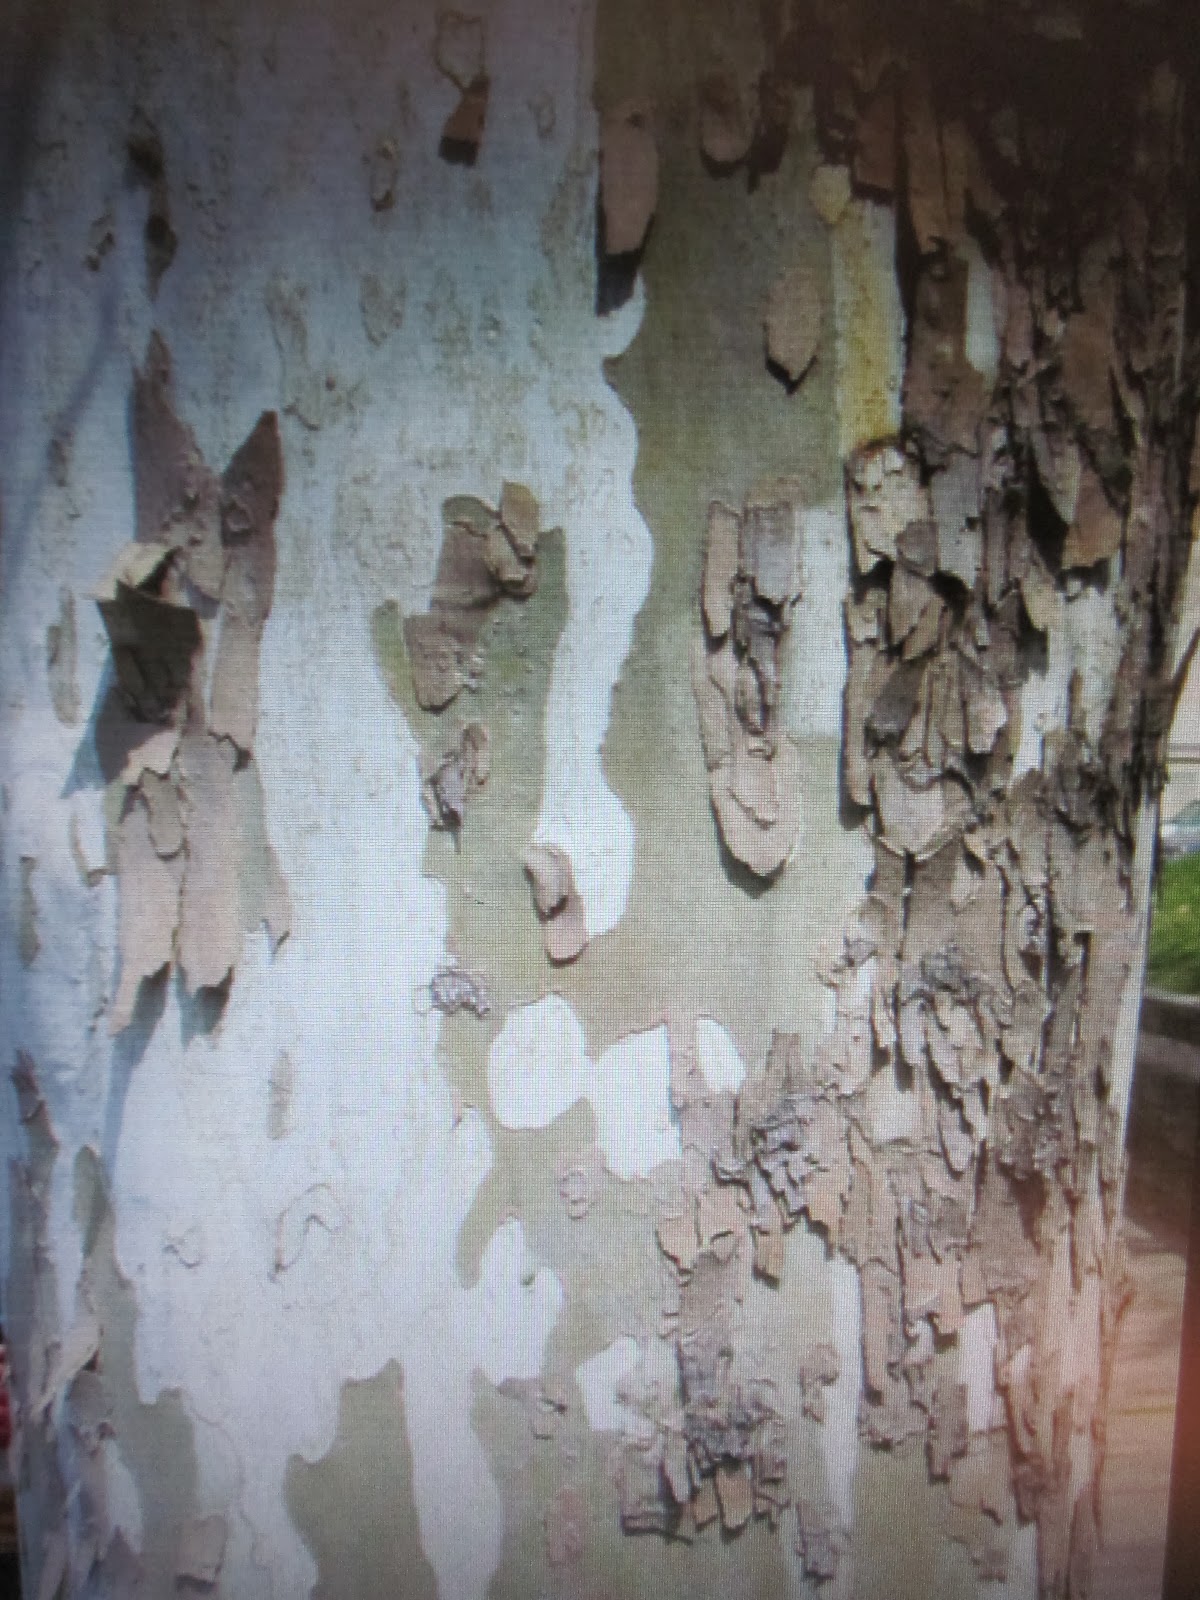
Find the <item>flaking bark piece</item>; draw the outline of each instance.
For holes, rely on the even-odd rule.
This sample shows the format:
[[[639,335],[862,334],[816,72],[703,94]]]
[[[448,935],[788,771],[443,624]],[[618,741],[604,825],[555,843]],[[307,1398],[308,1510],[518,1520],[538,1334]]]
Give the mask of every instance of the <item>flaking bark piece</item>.
[[[757,876],[770,877],[783,865],[793,850],[800,826],[799,755],[791,741],[778,727],[782,641],[788,629],[790,609],[799,595],[801,559],[792,504],[750,502],[741,517],[716,501],[710,507],[702,604],[706,634],[693,645],[692,676],[713,807],[726,847]]]
[[[180,1586],[196,1586],[202,1589],[213,1589],[217,1585],[224,1558],[227,1535],[226,1520],[221,1514],[215,1514],[208,1517],[189,1521],[183,1529],[176,1564],[176,1583]]]
[[[473,495],[453,495],[442,504],[443,539],[429,612],[407,616],[402,624],[415,696],[422,709],[437,712],[449,705],[462,689],[477,682],[483,667],[476,650],[488,613],[504,595],[520,600],[528,598],[537,587],[536,554],[539,516],[536,499],[523,485],[506,483],[502,492],[500,513]]]
[[[134,373],[132,419],[136,522],[136,537],[139,543],[156,542],[179,547],[184,553],[189,581],[204,595],[214,600],[220,592],[224,568],[224,552],[221,545],[219,489],[216,476],[205,463],[192,432],[176,415],[170,352],[160,334],[152,333],[143,367]]]
[[[853,175],[856,188],[890,198],[895,191],[897,166],[897,104],[894,89],[886,85],[873,94],[861,110],[856,133],[853,160]]]
[[[544,941],[547,955],[554,964],[564,964],[572,962],[582,953],[588,942],[585,909],[582,900],[573,886],[563,907],[553,916],[547,920],[544,926]]]
[[[888,593],[888,631],[891,644],[895,647],[905,646],[929,613],[935,619],[939,618],[942,607],[939,598],[927,580],[911,570],[905,563],[899,560],[892,570]],[[922,631],[920,642],[922,649],[911,654],[927,652],[937,641],[936,621],[931,638],[928,629]]]
[[[409,660],[415,698],[421,709],[432,712],[443,710],[471,680],[470,654],[456,634],[437,613],[411,615],[403,620],[403,634]]]
[[[1056,513],[1064,524],[1069,525],[1074,521],[1083,468],[1082,453],[1076,441],[1054,426],[1044,425],[1031,430],[1030,441],[1037,475]]]
[[[457,743],[433,764],[422,753],[422,800],[433,827],[455,832],[462,826],[467,798],[484,787],[490,772],[490,736],[483,723],[471,722],[464,727]]]
[[[963,687],[968,749],[975,755],[987,755],[993,750],[1000,732],[1008,723],[1008,713],[1004,697],[993,675],[965,660],[960,665],[960,674]]]
[[[938,568],[938,531],[936,523],[930,520],[908,522],[896,536],[896,549],[900,563],[913,573],[927,579],[932,577]]]
[[[966,358],[968,276],[967,265],[952,255],[940,270],[927,265],[918,276],[910,324],[909,355],[903,384],[903,407],[906,431],[916,436],[925,459],[931,464],[941,461],[954,449],[971,454],[976,453],[989,397],[983,378]]]
[[[753,130],[740,89],[734,76],[726,71],[716,71],[702,78],[699,90],[700,124],[700,146],[704,158],[719,170],[727,171],[741,163],[749,154],[753,137]]]
[[[753,1494],[749,1464],[720,1462],[716,1467],[714,1480],[722,1525],[726,1532],[734,1533],[746,1526],[753,1512]]]
[[[194,610],[159,597],[158,586],[164,582],[173,552],[156,545],[131,545],[96,600],[112,647],[114,672],[130,712],[138,721],[162,723],[169,720],[186,695],[191,680],[193,661],[201,642],[199,621]]]
[[[803,265],[791,268],[775,282],[769,293],[764,322],[766,353],[769,362],[782,373],[789,387],[796,387],[807,374],[816,358],[821,339],[824,313],[820,282],[815,270]]]
[[[781,607],[795,600],[799,593],[795,526],[792,506],[786,504],[749,504],[741,521],[741,572],[752,579],[756,595],[761,599]]]
[[[122,695],[111,696],[97,721],[96,745],[102,771],[107,779],[118,778],[128,788],[136,788],[146,770],[163,777],[169,772],[182,732],[181,722],[173,721],[165,725],[148,724],[132,717]]]
[[[442,966],[436,971],[430,982],[429,993],[432,1008],[450,1016],[465,1010],[480,1018],[485,1017],[491,1012],[491,1000],[487,984],[483,978],[457,966]]]
[[[540,917],[550,917],[564,906],[573,882],[573,874],[569,858],[560,848],[550,845],[533,844],[525,851],[524,868],[531,881],[535,904]]]
[[[222,485],[222,538],[228,556],[221,596],[221,626],[210,695],[209,726],[214,735],[229,737],[244,755],[252,752],[258,714],[260,645],[263,627],[272,604],[276,564],[274,527],[283,485],[283,462],[276,413],[264,413],[227,468]]]
[[[896,743],[904,734],[917,710],[926,671],[918,662],[902,662],[889,672],[872,703],[866,719],[866,732],[877,744]]]
[[[131,796],[119,826],[115,858],[119,888],[118,940],[121,976],[109,1013],[109,1032],[115,1036],[132,1020],[142,979],[154,977],[172,963],[179,915],[182,857],[164,860],[154,845],[147,808],[139,794]]]
[[[158,854],[165,859],[177,855],[184,843],[183,825],[178,793],[170,776],[163,776],[146,769],[141,776],[141,790],[148,811],[150,835]]]
[[[961,1383],[942,1381],[936,1386],[930,1418],[928,1442],[928,1457],[930,1477],[934,1479],[949,1478],[953,1461],[966,1455],[969,1445],[967,1388]]]
[[[502,486],[499,511],[500,520],[517,554],[525,561],[532,561],[536,556],[538,546],[540,515],[537,499],[527,487],[518,483],[505,481]]]
[[[119,587],[124,586],[154,595],[162,595],[168,586],[168,570],[176,555],[177,546],[161,541],[144,540],[126,544],[117,555],[108,573],[96,592],[97,601],[115,598]]]
[[[892,848],[923,859],[944,843],[952,830],[965,819],[965,799],[957,786],[938,778],[923,784],[907,781],[889,753],[884,753],[872,765],[872,784],[882,831]]]
[[[1075,497],[1074,518],[1067,532],[1063,547],[1062,562],[1064,569],[1090,567],[1113,557],[1120,549],[1123,531],[1122,518],[1110,501],[1098,476],[1086,462],[1081,462],[1078,489]]]
[[[835,1541],[828,1514],[813,1502],[804,1499],[797,1501],[798,1535],[798,1548],[807,1575],[819,1581],[833,1579],[838,1573],[838,1547]]]
[[[902,654],[906,662],[926,657],[937,648],[942,641],[942,630],[947,608],[941,597],[935,594],[921,611],[912,630],[904,641]]]
[[[603,223],[603,253],[614,256],[636,253],[642,246],[657,205],[658,173],[658,152],[652,128],[652,112],[648,101],[629,99],[601,116],[600,139],[600,200]]]
[[[180,783],[185,797],[186,863],[180,902],[178,958],[190,994],[224,985],[240,953],[242,930],[238,811],[234,791],[235,750],[229,743],[202,732],[188,732],[181,742],[179,756]]]
[[[536,910],[543,924],[543,935],[547,956],[556,963],[567,963],[577,958],[588,942],[584,905],[576,889],[570,857],[558,846],[534,843],[527,848],[524,860],[524,869],[531,882]]]
[[[824,1422],[826,1413],[826,1388],[836,1382],[840,1372],[840,1364],[836,1347],[823,1342],[810,1347],[799,1367],[798,1378],[802,1390],[804,1414],[816,1422]]]
[[[703,586],[703,607],[706,626],[713,640],[723,639],[729,630],[732,616],[733,586],[738,570],[740,533],[740,518],[735,511],[718,501],[712,501],[709,507]]]
[[[918,250],[923,257],[934,254],[942,244],[952,242],[952,232],[948,208],[941,140],[931,101],[930,88],[924,74],[914,68],[903,85],[901,121],[907,180],[907,204]]]
[[[503,524],[497,519],[492,524],[484,537],[483,557],[489,571],[502,591],[516,598],[528,598],[536,589],[537,571],[532,559],[523,558],[515,546]]]
[[[675,1519],[673,1512],[664,1502],[661,1451],[630,1444],[622,1451],[619,1484],[621,1527],[627,1533],[653,1532],[663,1534],[673,1530]]]
[[[35,1415],[43,1414],[49,1410],[57,1398],[70,1388],[78,1376],[96,1357],[100,1348],[101,1330],[95,1311],[86,1303],[77,1313],[72,1325],[58,1338],[54,1340],[54,1353],[46,1374],[41,1392],[34,1402],[33,1411]]]
[[[913,524],[929,525],[932,521],[928,492],[921,482],[918,463],[892,441],[866,445],[852,454],[847,464],[846,477],[848,508],[857,567],[865,577],[881,560],[896,560],[898,538]]]
[[[483,615],[496,601],[503,590],[488,558],[498,559],[495,545],[489,549],[489,539],[497,534],[506,543],[494,510],[472,497],[456,496],[444,503],[444,536],[434,588],[433,608],[447,616],[460,616],[464,627],[477,629],[482,625]],[[473,619],[470,613],[480,613]]]
[[[1096,436],[1113,429],[1113,369],[1115,349],[1114,327],[1117,315],[1115,280],[1104,264],[1093,263],[1080,274],[1090,280],[1083,285],[1085,298],[1082,310],[1068,318],[1058,346],[1063,390],[1078,421]]]
[[[483,137],[490,93],[490,81],[486,73],[481,73],[464,90],[459,101],[444,125],[438,152],[442,159],[453,165],[474,166]]]
[[[235,545],[238,540],[261,536],[273,527],[283,489],[283,461],[277,413],[270,411],[261,414],[252,431],[232,459],[223,476],[221,497],[222,537],[227,545]],[[272,544],[269,564],[264,561],[256,570],[267,599],[268,608],[274,573],[274,553]]]
[[[699,1245],[693,1213],[690,1205],[683,1215],[660,1218],[656,1231],[657,1240],[661,1250],[683,1275],[689,1274],[694,1267],[699,1253]]]
[[[801,814],[799,794],[801,771],[798,750],[786,736],[777,743],[775,754],[769,764],[760,757],[747,753],[744,761],[735,760],[720,767],[712,777],[712,797],[722,834],[732,854],[759,877],[768,878],[778,871],[790,857],[799,833]],[[769,765],[769,775],[761,769]]]

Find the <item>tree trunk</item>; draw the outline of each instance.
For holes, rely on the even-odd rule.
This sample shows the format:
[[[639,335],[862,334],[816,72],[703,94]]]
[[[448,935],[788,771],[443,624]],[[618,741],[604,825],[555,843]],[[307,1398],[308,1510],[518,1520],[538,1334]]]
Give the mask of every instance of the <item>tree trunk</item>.
[[[1098,1551],[1105,1387],[1124,1290],[1120,1229],[1124,1142],[1177,614],[1197,494],[1192,27],[1170,5],[862,4],[594,0],[180,6],[30,6],[10,23],[0,240],[3,570],[3,1041],[13,1083],[3,1316],[19,1417],[14,1459],[29,1596],[221,1591],[242,1600],[431,1595],[1086,1596]]]

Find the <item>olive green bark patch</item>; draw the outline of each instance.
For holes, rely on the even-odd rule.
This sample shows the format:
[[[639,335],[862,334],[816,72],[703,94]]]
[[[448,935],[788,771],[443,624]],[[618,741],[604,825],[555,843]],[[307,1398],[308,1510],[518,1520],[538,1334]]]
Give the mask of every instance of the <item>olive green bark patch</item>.
[[[312,1592],[313,1600],[438,1600],[437,1581],[424,1555],[412,1487],[412,1462],[403,1413],[403,1378],[398,1363],[392,1361],[374,1378],[342,1386],[337,1434],[329,1453],[313,1464],[296,1455],[289,1460],[284,1492],[289,1513],[318,1565],[319,1578]]]
[[[99,1365],[109,1406],[114,1440],[137,1489],[142,1519],[142,1540],[139,1554],[144,1572],[144,1593],[165,1595],[174,1592],[177,1556],[185,1527],[194,1516],[198,1479],[192,1424],[179,1389],[163,1390],[149,1406],[139,1398],[135,1365],[138,1311],[133,1286],[121,1275],[114,1252],[115,1223],[103,1168],[94,1151],[84,1146],[75,1162],[75,1215],[82,1232],[85,1267],[101,1332]]]

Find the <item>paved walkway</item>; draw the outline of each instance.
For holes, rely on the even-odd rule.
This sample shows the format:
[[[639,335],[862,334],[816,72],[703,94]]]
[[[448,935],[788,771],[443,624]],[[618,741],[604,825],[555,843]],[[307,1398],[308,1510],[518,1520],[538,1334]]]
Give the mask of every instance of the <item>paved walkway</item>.
[[[1200,1048],[1152,1037],[1143,1039],[1134,1084],[1128,1139],[1130,1167],[1126,1201],[1126,1224],[1133,1297],[1120,1328],[1108,1420],[1106,1465],[1102,1484],[1101,1513],[1104,1554],[1098,1567],[1094,1600],[1161,1600],[1185,1277],[1186,1249],[1200,1079]]]

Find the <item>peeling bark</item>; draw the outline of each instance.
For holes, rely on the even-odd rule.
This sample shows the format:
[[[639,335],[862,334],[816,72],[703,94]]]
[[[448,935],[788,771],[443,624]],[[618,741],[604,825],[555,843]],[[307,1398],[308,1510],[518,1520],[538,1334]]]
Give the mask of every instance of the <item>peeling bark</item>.
[[[882,87],[849,26],[824,36],[835,72],[868,87],[818,102],[820,134],[863,190],[896,197],[909,242],[899,265],[910,318],[901,436],[870,442],[847,461],[845,486],[856,579],[845,608],[849,656],[843,765],[847,797],[866,814],[877,854],[871,889],[823,974],[836,996],[836,1023],[811,1061],[783,1034],[728,1118],[705,1126],[697,1145],[708,1171],[656,1231],[679,1282],[679,1408],[653,1411],[659,1472],[627,1475],[624,1526],[676,1532],[710,1493],[729,1533],[744,1525],[743,1483],[760,1515],[770,1513],[770,1404],[756,1400],[753,1372],[739,1372],[730,1316],[745,1270],[776,1279],[782,1258],[773,1240],[803,1216],[859,1271],[863,1291],[864,1438],[889,1449],[915,1435],[966,1524],[948,1522],[984,1581],[1003,1578],[1016,1525],[1036,1524],[1041,1596],[1085,1595],[1096,1553],[1097,1427],[1125,1288],[1120,1228],[1122,1105],[1113,1097],[1113,1042],[1145,930],[1132,885],[1141,819],[1162,781],[1172,612],[1186,558],[1193,496],[1188,477],[1197,400],[1184,302],[1188,248],[1183,93],[1169,66],[1132,70],[1119,81],[1121,111],[1101,160],[1079,165],[1061,143],[1071,108],[1048,105],[1002,71],[989,73],[969,106],[938,56],[896,50],[899,77]],[[702,599],[707,646],[694,677],[716,809],[730,850],[760,872],[782,861],[747,850],[716,775],[736,771],[737,741],[770,736],[772,660],[737,607],[787,604],[788,584],[764,585],[745,538],[748,519],[713,506]],[[1023,756],[1023,690],[1038,662],[1038,644],[1082,591],[1079,573],[1108,594],[1125,625],[1115,675],[1087,686],[1075,676],[1063,727],[1045,730],[1036,766]],[[972,1426],[967,1391],[949,1358],[969,1316],[985,1307],[996,1317],[995,1386],[1003,1407]],[[985,259],[1001,318],[994,377],[971,364],[970,275]],[[700,1237],[694,1220],[725,1184],[742,1195],[731,1255]],[[798,1504],[799,1544],[807,1572],[821,1579],[837,1567],[820,1513]],[[821,1415],[819,1377],[804,1374],[806,1410]],[[1105,62],[1081,49],[1077,68],[1102,79]],[[686,1131],[692,1101],[672,1089]],[[898,88],[901,164],[894,156]],[[670,1463],[676,1435],[686,1464]]]
[[[785,502],[748,505],[741,516],[715,501],[710,507],[703,596],[705,635],[693,659],[693,683],[714,810],[728,851],[757,876],[767,878],[779,870],[793,850],[800,827],[799,766],[794,745],[780,726],[782,646],[802,584],[802,555],[793,505]]]
[[[282,456],[275,413],[264,413],[218,483],[175,410],[170,356],[162,337],[153,334],[142,371],[134,372],[133,415],[136,539],[124,549],[97,600],[112,645],[114,667],[125,710],[114,712],[106,735],[122,753],[114,777],[123,788],[120,827],[115,848],[119,895],[120,981],[109,1014],[110,1032],[120,1033],[132,1020],[141,983],[178,961],[190,993],[226,985],[239,954],[246,915],[266,921],[274,947],[286,936],[290,920],[287,892],[266,835],[253,755],[258,708],[258,668],[262,631],[273,597],[275,562],[274,524],[283,485]],[[205,711],[205,640],[200,606],[220,601],[220,630]]]

